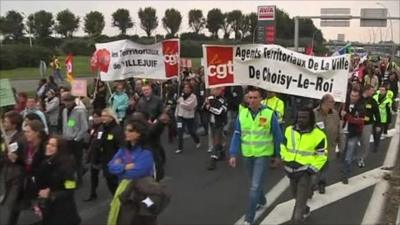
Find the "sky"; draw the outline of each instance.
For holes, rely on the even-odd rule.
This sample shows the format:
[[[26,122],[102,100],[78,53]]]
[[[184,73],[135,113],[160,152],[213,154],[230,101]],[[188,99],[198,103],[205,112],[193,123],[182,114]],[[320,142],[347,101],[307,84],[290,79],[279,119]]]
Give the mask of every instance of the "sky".
[[[127,32],[130,35],[137,34],[141,36],[146,34],[140,27],[140,22],[137,14],[139,8],[152,7],[156,9],[159,25],[155,32],[158,34],[166,34],[161,21],[166,9],[170,8],[174,8],[180,11],[183,17],[181,27],[179,32],[191,32],[188,23],[188,11],[195,8],[202,10],[205,17],[208,11],[214,8],[220,8],[222,12],[227,12],[238,9],[244,13],[257,12],[257,6],[268,5],[275,5],[288,13],[290,17],[299,16],[320,16],[320,8],[350,8],[352,16],[360,16],[360,8],[387,8],[391,17],[400,17],[400,0],[377,1],[372,0],[356,1],[332,1],[324,0],[304,1],[306,0],[290,1],[283,0],[275,1],[221,1],[217,0],[211,1],[156,1],[152,0],[144,1],[108,1],[104,0],[96,1],[80,1],[76,0],[62,1],[55,1],[49,0],[45,1],[27,0],[24,1],[16,0],[9,1],[5,0],[0,0],[0,15],[4,16],[8,10],[14,10],[23,13],[27,16],[30,14],[40,10],[45,10],[53,13],[53,18],[61,10],[68,9],[81,18],[80,28],[74,35],[79,36],[84,35],[83,28],[83,19],[88,12],[93,11],[101,11],[105,17],[106,25],[102,33],[112,36],[119,34],[118,28],[111,26],[112,17],[111,16],[113,12],[120,8],[125,8],[129,10],[135,26]],[[359,19],[350,21],[350,27],[320,27],[320,19],[314,19],[314,24],[322,30],[325,39],[330,40],[337,40],[337,34],[345,34],[345,41],[375,42],[392,40],[391,29],[393,29],[393,38],[396,43],[400,43],[400,20],[392,20],[392,24],[388,20],[387,27],[381,28],[374,28],[360,27]],[[206,29],[202,32],[208,33]]]

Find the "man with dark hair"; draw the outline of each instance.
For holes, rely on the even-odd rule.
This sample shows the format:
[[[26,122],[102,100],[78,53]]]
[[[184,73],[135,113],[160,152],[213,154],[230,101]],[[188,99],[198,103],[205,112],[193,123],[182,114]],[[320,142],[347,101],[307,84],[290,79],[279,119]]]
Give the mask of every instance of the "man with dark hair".
[[[72,95],[68,93],[64,93],[62,97],[62,101],[65,106],[62,113],[62,134],[64,139],[67,140],[68,148],[71,152],[75,158],[77,165],[78,184],[82,181],[83,168],[82,164],[83,150],[83,140],[85,135],[88,130],[88,119],[87,112],[84,106],[78,105],[75,103],[75,99]]]
[[[312,177],[318,173],[327,161],[327,139],[325,133],[315,125],[315,117],[312,108],[302,108],[297,112],[295,124],[286,128],[283,144],[281,146],[281,155],[285,170],[290,180],[290,184],[293,196],[295,200],[295,205],[292,216],[292,220],[293,224],[298,224],[303,222],[310,213],[310,208],[306,205],[311,189]]]
[[[363,90],[362,97],[360,101],[364,108],[365,113],[364,122],[364,126],[362,131],[360,143],[361,143],[360,151],[358,154],[358,167],[365,167],[365,160],[369,152],[370,141],[370,137],[374,129],[380,132],[381,128],[380,123],[380,118],[379,107],[376,101],[372,97],[375,92],[375,88],[371,85],[365,85]]]
[[[353,89],[350,93],[349,100],[345,104],[344,108],[341,109],[340,114],[343,121],[343,128],[346,135],[346,141],[344,153],[344,162],[342,171],[343,173],[342,181],[344,184],[348,184],[348,179],[350,175],[354,154],[357,144],[360,140],[364,124],[364,108],[360,100],[361,95],[359,91]]]
[[[4,149],[0,148],[0,177],[6,178],[4,180],[0,179],[0,224],[8,224],[13,225],[17,224],[20,211],[18,202],[21,198],[20,197],[21,192],[20,191],[23,185],[23,181],[24,173],[23,174],[24,163],[23,158],[25,141],[23,133],[21,130],[23,118],[17,111],[10,111],[5,114],[2,121],[5,133],[4,135],[5,143],[9,145]]]
[[[280,157],[279,146],[282,140],[282,136],[277,117],[271,109],[261,104],[262,98],[262,90],[257,88],[250,88],[247,95],[248,107],[240,107],[238,118],[236,121],[235,127],[230,147],[230,158],[229,163],[231,167],[236,167],[238,154],[240,149],[247,167],[251,182],[250,193],[250,203],[245,218],[245,224],[253,224],[257,207],[263,207],[266,203],[266,199],[263,190],[268,161],[271,156]]]

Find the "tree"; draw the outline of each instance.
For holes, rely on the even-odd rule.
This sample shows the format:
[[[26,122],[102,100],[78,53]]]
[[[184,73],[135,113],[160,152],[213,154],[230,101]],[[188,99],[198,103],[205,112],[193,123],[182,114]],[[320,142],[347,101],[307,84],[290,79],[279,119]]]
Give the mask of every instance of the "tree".
[[[277,9],[276,12],[276,27],[280,29],[276,29],[277,35],[276,33],[277,38],[286,39],[292,39],[294,35],[294,21],[289,16],[286,12],[280,9]],[[300,26],[303,27],[303,24]]]
[[[56,17],[57,23],[55,27],[55,31],[65,37],[71,37],[73,36],[73,32],[77,30],[79,27],[80,18],[75,16],[72,12],[67,9],[66,10],[60,11],[57,15]]]
[[[223,27],[224,23],[224,16],[220,9],[216,8],[210,10],[207,15],[207,22],[206,27],[212,35],[214,38],[218,39],[218,31]]]
[[[23,36],[24,35],[23,30],[24,32],[23,16],[19,13],[15,11],[11,10],[13,11],[8,11],[5,17],[2,17],[1,32],[5,35],[15,40],[20,40]]]
[[[158,19],[156,15],[156,9],[155,9],[151,7],[146,7],[143,11],[141,7],[138,12],[138,16],[140,20],[140,25],[142,29],[146,32],[147,37],[150,37],[153,30],[157,28],[158,24]]]
[[[229,37],[232,31],[232,27],[230,21],[229,23],[228,17],[229,13],[224,13],[223,16],[223,21],[222,28],[224,33],[223,38],[225,39],[229,39]]]
[[[27,24],[29,28],[34,35],[39,38],[45,38],[49,37],[52,32],[54,22],[52,14],[43,10],[42,10],[30,15],[28,18],[28,24]]]
[[[250,35],[252,40],[254,40],[256,33],[258,18],[257,14],[253,12],[248,15],[247,16],[247,22],[249,25],[249,29]]]
[[[95,37],[100,36],[105,26],[105,24],[104,17],[102,13],[97,11],[92,11],[86,15],[84,19],[84,31],[90,36]]]
[[[162,19],[163,25],[165,29],[168,33],[168,36],[172,37],[176,37],[175,36],[179,29],[182,21],[182,17],[179,11],[176,10],[172,8],[171,9],[167,9],[165,12],[164,18]]]
[[[6,30],[5,25],[5,17],[1,16],[0,17],[0,34],[4,35]]]
[[[113,18],[112,25],[119,28],[121,32],[121,35],[125,35],[127,30],[127,29],[132,28],[134,24],[130,15],[129,11],[126,9],[119,9],[113,13],[112,16]]]
[[[240,33],[243,23],[243,15],[241,11],[239,10],[233,10],[227,14],[226,21],[230,26],[232,31],[234,31],[235,36],[235,40],[237,40],[241,38],[241,33]]]
[[[193,30],[195,34],[197,34],[205,27],[206,23],[205,19],[201,10],[195,9],[193,9],[189,11],[189,25]]]

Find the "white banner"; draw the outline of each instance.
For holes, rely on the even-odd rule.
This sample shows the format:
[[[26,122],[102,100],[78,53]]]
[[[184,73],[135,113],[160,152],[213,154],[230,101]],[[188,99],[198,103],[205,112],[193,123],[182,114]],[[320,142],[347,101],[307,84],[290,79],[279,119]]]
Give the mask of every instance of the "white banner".
[[[178,39],[171,39],[150,45],[144,45],[133,42],[129,40],[122,40],[105,43],[97,43],[95,56],[97,57],[97,65],[96,65],[100,72],[101,81],[106,81],[123,80],[132,77],[152,79],[170,79],[178,76],[179,72],[179,63],[180,47]]]
[[[224,46],[217,46],[203,45],[203,54],[205,63],[206,87],[210,88],[218,86],[245,85],[251,85],[275,92],[312,98],[320,99],[324,94],[329,93],[339,102],[345,102],[346,98],[347,85],[347,81],[350,65],[350,55],[344,55],[329,57],[318,57],[306,55],[289,50],[277,45],[248,44],[250,45]]]

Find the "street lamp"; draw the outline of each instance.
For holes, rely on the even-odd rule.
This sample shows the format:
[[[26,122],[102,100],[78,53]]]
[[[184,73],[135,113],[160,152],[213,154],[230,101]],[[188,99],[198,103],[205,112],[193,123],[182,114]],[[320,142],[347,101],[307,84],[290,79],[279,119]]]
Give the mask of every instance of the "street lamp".
[[[392,49],[391,54],[392,52],[391,56],[392,55],[391,59],[393,60],[394,58],[395,52],[394,54],[395,48],[394,39],[393,35],[393,31],[392,20],[390,19],[391,34],[392,44]],[[389,17],[391,17],[390,13],[387,7],[383,4],[379,2],[376,2],[376,4],[381,6],[386,9],[387,13],[388,13]]]
[[[315,34],[319,31],[318,30],[314,31],[314,32],[312,36],[312,41],[311,46],[313,50],[314,48],[314,40]]]
[[[31,30],[30,26],[29,29],[26,30],[29,32],[29,37],[28,35],[29,38],[30,48],[32,48],[32,39],[31,34],[32,36]],[[26,16],[22,11],[21,13],[25,18]]]

